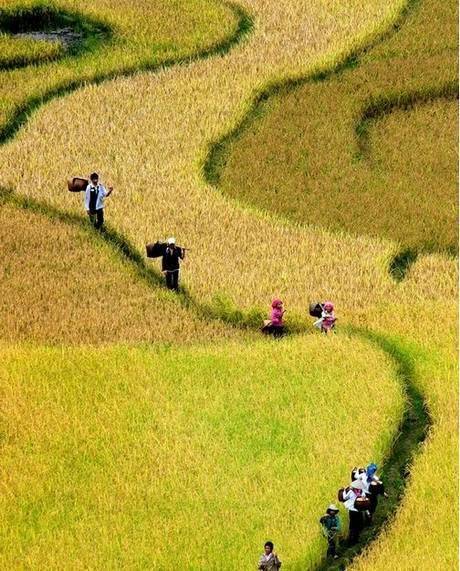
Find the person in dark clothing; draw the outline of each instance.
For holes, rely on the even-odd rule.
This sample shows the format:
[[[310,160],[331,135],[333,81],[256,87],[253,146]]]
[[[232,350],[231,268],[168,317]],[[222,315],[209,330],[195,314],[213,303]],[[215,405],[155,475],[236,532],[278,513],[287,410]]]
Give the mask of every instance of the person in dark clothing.
[[[332,557],[336,560],[338,558],[337,551],[337,536],[341,528],[341,524],[339,515],[339,509],[335,505],[331,504],[325,512],[327,513],[320,518],[320,523],[324,534],[328,542],[327,557]]]
[[[167,246],[164,254],[162,258],[162,270],[165,276],[167,289],[177,291],[179,287],[180,260],[183,260],[185,256],[185,250],[177,246],[176,247],[175,238],[169,238],[167,241]]]
[[[96,229],[102,228],[104,221],[104,199],[109,196],[113,191],[113,187],[109,187],[107,191],[102,184],[99,184],[99,177],[97,173],[92,173],[90,176],[90,182],[87,187],[85,193],[85,207],[90,220]]]

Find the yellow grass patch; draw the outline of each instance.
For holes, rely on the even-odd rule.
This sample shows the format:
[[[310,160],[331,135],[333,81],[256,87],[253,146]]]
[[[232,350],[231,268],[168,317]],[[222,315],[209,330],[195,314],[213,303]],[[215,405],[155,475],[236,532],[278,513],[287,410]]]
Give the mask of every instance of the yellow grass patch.
[[[229,338],[239,333],[216,322],[210,323],[200,320],[176,302],[173,295],[142,282],[131,267],[121,261],[109,247],[95,237],[88,226],[87,230],[4,204],[0,209],[0,241],[2,245],[2,255],[0,259],[0,336],[5,342],[24,341],[50,344],[97,344],[124,341],[129,343],[156,341],[160,342],[181,343],[220,337]]]

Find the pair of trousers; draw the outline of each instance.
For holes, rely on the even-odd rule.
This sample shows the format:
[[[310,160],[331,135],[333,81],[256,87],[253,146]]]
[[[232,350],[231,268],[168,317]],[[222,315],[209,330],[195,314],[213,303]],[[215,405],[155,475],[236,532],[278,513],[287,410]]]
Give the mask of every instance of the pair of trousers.
[[[273,336],[275,338],[279,338],[283,336],[284,334],[284,326],[279,326],[269,325],[268,327],[264,328],[264,332],[268,334]]]
[[[104,212],[102,208],[97,210],[89,212],[89,217],[90,221],[94,226],[97,229],[101,228],[104,222]]]
[[[166,271],[165,274],[166,281],[166,285],[168,289],[177,291],[179,288],[179,270],[175,270],[177,271]]]
[[[334,534],[329,533],[327,539],[328,543],[327,556],[330,557],[334,557],[336,554],[336,535]]]
[[[348,541],[349,545],[353,545],[357,543],[361,531],[363,527],[363,513],[358,511],[349,510],[349,530]]]

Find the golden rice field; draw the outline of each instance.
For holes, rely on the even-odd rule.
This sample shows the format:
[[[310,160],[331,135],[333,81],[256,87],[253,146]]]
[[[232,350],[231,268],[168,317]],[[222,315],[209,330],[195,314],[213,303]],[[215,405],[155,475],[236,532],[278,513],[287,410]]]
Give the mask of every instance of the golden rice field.
[[[393,366],[383,354],[366,343],[341,336],[330,340],[308,335],[276,346],[266,341],[188,348],[126,348],[115,346],[102,351],[89,347],[68,349],[1,347],[2,491],[0,498],[0,565],[4,570],[24,567],[36,569],[81,568],[225,569],[230,556],[232,568],[252,569],[265,537],[276,537],[289,569],[294,563],[312,568],[322,556],[316,515],[336,496],[337,482],[347,478],[350,456],[363,463],[369,458],[382,459],[397,426],[403,404],[400,385],[395,381]],[[363,425],[371,420],[374,431],[364,431],[359,440],[348,437],[350,425]],[[319,479],[317,467],[329,467]],[[357,384],[361,400],[354,398]],[[340,408],[329,405],[339,400]]]
[[[457,1],[426,0],[415,5],[404,19],[399,30],[349,63],[347,68],[325,79],[309,81],[299,86],[287,84],[255,108],[250,119],[213,153],[209,174],[229,196],[285,216],[297,222],[323,226],[329,229],[390,238],[406,247],[457,251],[457,125],[458,121],[457,98]]]
[[[87,85],[36,108],[23,127],[0,148],[0,187],[15,194],[0,206],[0,233],[6,254],[0,261],[0,314],[2,365],[0,372],[0,505],[0,568],[90,568],[221,569],[229,567],[253,569],[265,539],[275,539],[286,569],[316,569],[326,550],[318,528],[318,517],[346,481],[351,465],[387,458],[403,412],[404,394],[394,361],[374,344],[359,339],[348,326],[364,326],[394,341],[413,363],[412,381],[423,393],[433,422],[429,436],[413,463],[406,493],[395,517],[352,565],[358,569],[447,569],[456,564],[457,523],[455,469],[458,391],[453,381],[456,369],[457,260],[441,251],[419,256],[400,283],[388,275],[389,264],[404,242],[395,229],[404,222],[416,243],[427,229],[421,222],[402,215],[384,230],[354,231],[351,215],[340,227],[327,226],[322,218],[286,220],[286,212],[270,208],[257,198],[247,207],[234,188],[219,192],[203,178],[209,148],[238,126],[251,109],[254,97],[274,84],[328,70],[382,36],[382,42],[362,55],[362,93],[376,93],[394,79],[395,93],[457,77],[451,64],[452,31],[428,35],[418,19],[432,13],[432,0],[412,4],[397,35],[384,36],[408,5],[404,0],[296,1],[241,0],[237,6],[202,0],[187,2],[99,0],[90,4],[65,0],[54,5],[112,29],[111,37],[71,56],[43,51],[36,65],[0,71],[1,122],[17,127],[12,121],[25,102],[77,80]],[[454,240],[451,188],[455,179],[451,125],[456,105],[437,100],[408,110],[396,110],[366,124],[364,139],[370,154],[359,158],[363,184],[374,192],[401,183],[412,189],[411,201],[421,203],[415,179],[446,202],[430,219],[435,200],[422,203],[431,233],[444,248]],[[145,243],[174,233],[179,243],[191,247],[183,274],[186,294],[176,298],[158,286],[156,274],[122,256],[113,241],[98,237],[82,220],[81,197],[66,192],[66,177],[96,170],[115,188],[105,211],[111,233],[116,231],[142,255]],[[340,325],[338,337],[294,336],[275,345],[218,318],[227,306],[242,316],[265,311],[274,294],[282,297],[297,328],[307,328],[306,307],[311,300],[330,298],[337,303]],[[314,172],[318,187],[333,192],[331,176],[355,176],[347,160],[357,133],[344,133],[356,111],[356,100],[342,96],[359,67],[321,85],[337,81],[329,105],[348,114],[345,126],[334,122],[334,135],[345,137],[344,158],[333,144],[327,148],[330,163]],[[260,164],[276,178],[296,159],[278,152],[291,134],[272,129],[262,144],[246,147],[246,158],[253,168],[237,184],[249,188]],[[430,25],[440,31],[456,10],[446,1]],[[285,94],[277,102],[286,123],[297,121]],[[32,48],[0,36],[26,58],[39,58]],[[405,73],[385,74],[385,64],[397,56]],[[261,134],[276,108],[252,123]],[[446,151],[439,159],[427,128]],[[321,112],[327,95],[311,104],[312,114]],[[126,75],[100,83],[91,82],[119,72]],[[0,2],[0,9],[34,4]],[[157,70],[158,64],[176,59],[182,62]],[[270,151],[279,169],[266,166]],[[41,204],[42,208],[20,208],[21,204]]]
[[[0,34],[0,47],[3,54],[0,58],[0,131],[6,129],[7,134],[20,111],[26,111],[51,93],[118,73],[133,71],[147,67],[158,67],[176,59],[190,57],[198,51],[210,50],[234,35],[239,23],[239,15],[228,5],[207,0],[142,0],[135,2],[128,0],[101,0],[90,2],[83,0],[56,0],[52,2],[39,2],[35,0],[0,0],[0,10],[5,14],[26,13],[36,7],[52,6],[57,13],[72,17],[72,24],[77,31],[93,26],[102,36],[95,41],[94,32],[79,50],[67,53],[57,46],[47,42],[40,54],[42,59],[59,58],[40,66],[11,68],[3,64],[18,61],[37,61],[37,46],[33,47],[28,39],[15,38],[6,33]],[[46,14],[35,18],[46,20]],[[0,17],[0,33],[4,31]],[[63,23],[60,28],[70,24]]]
[[[10,342],[20,341],[41,344],[101,345],[118,342],[129,343],[143,342],[186,343],[238,336],[238,332],[219,323],[205,321],[179,305],[168,292],[154,291],[148,284],[140,280],[132,265],[122,261],[104,241],[95,239],[94,233],[74,225],[46,217],[46,215],[4,204],[0,210],[0,239],[2,246],[2,256],[0,260],[0,320],[3,340]]]

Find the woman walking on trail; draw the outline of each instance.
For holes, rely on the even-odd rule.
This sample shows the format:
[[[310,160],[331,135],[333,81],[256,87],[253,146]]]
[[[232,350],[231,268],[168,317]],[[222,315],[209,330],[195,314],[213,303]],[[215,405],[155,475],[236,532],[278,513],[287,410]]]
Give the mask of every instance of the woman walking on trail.
[[[281,562],[278,557],[277,553],[274,550],[274,545],[271,541],[267,541],[264,546],[264,552],[261,556],[259,560],[258,571],[278,571],[281,566]]]
[[[345,508],[348,510],[349,516],[349,528],[348,543],[350,546],[354,545],[358,542],[360,533],[364,525],[363,512],[360,511],[354,506],[357,499],[365,496],[364,489],[364,483],[360,480],[353,481],[349,490],[344,494],[343,499]]]
[[[334,305],[331,301],[324,302],[321,318],[318,323],[319,323],[322,332],[327,335],[330,331],[332,331],[335,326],[336,318],[334,311]]]
[[[341,523],[339,515],[339,509],[332,503],[327,509],[325,514],[320,519],[320,523],[322,527],[322,531],[328,542],[327,557],[332,557],[336,560],[338,558],[337,551],[337,537],[341,529]]]

